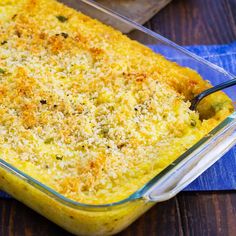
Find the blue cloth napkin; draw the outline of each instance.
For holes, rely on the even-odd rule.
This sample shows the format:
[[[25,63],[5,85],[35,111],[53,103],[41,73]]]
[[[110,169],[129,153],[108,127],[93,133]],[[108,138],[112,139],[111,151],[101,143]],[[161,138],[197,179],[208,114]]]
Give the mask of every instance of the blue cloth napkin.
[[[197,179],[188,186],[184,191],[198,191],[221,190],[236,190],[236,145],[216,163],[206,171]],[[232,73],[232,74],[236,74],[236,41],[235,43],[224,45],[213,45],[207,46],[203,45],[197,46],[186,46],[185,48],[198,55],[206,59]],[[173,54],[168,59],[179,61],[180,59],[178,56]],[[154,51],[160,51],[160,47],[153,45],[151,47]],[[10,197],[6,194],[0,191],[0,197],[6,198]],[[213,77],[211,82],[219,83],[221,79],[217,79],[215,82]],[[234,88],[231,93],[236,93]],[[187,60],[186,64],[190,63]]]

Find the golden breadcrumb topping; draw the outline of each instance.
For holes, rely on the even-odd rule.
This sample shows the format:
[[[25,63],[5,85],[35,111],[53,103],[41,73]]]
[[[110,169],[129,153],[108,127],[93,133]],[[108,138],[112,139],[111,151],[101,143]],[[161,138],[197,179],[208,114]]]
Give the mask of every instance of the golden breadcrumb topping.
[[[176,159],[181,154],[206,134],[219,122],[232,111],[231,99],[219,92],[216,100],[211,97],[205,100],[204,108],[200,106],[200,114],[207,119],[201,121],[197,112],[191,112],[189,99],[210,85],[191,69],[181,67],[175,63],[166,60],[163,56],[155,54],[151,50],[135,41],[131,40],[114,29],[69,8],[53,0],[1,0],[0,5],[0,157],[67,197],[83,203],[106,203],[118,201],[130,195]]]

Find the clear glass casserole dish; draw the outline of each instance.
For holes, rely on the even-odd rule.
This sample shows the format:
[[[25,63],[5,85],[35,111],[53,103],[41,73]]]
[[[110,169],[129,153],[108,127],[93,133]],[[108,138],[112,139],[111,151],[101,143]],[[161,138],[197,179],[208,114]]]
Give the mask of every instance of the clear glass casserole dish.
[[[140,189],[127,198],[121,201],[103,205],[91,205],[79,203],[66,198],[29,176],[23,173],[4,161],[0,159],[0,188],[65,229],[77,235],[108,235],[117,233],[126,227],[147,210],[154,204],[158,202],[164,201],[174,196],[190,183],[215,162],[236,143],[236,112],[234,112],[205,137],[188,150],[175,161]],[[93,2],[85,0],[65,1],[78,10],[86,14],[118,29],[122,25],[131,26],[137,30],[129,36],[135,40],[135,35],[139,34],[139,38],[145,39],[145,43],[156,45],[154,50],[162,54],[169,59],[174,58],[180,65],[187,66],[197,71],[205,79],[213,78],[216,84],[220,81],[230,80],[233,76],[222,69],[192,54],[161,36],[135,23],[104,8]],[[236,101],[236,95],[233,89],[228,89],[226,93],[230,96],[233,101]]]

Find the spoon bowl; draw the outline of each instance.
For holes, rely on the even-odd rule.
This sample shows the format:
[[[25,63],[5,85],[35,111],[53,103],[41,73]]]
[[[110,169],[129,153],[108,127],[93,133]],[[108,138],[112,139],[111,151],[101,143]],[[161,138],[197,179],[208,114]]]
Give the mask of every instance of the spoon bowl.
[[[200,101],[207,96],[218,91],[225,89],[232,86],[236,85],[236,78],[235,78],[233,79],[232,79],[228,81],[221,83],[213,87],[206,90],[205,90],[196,96],[191,100],[191,104],[190,109],[192,110],[196,110],[197,107]]]

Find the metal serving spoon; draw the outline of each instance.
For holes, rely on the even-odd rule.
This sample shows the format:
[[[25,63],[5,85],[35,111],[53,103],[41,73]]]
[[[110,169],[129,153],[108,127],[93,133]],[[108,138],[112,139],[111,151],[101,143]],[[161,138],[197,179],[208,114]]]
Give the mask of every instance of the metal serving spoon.
[[[196,96],[191,100],[191,104],[190,109],[192,110],[196,110],[197,106],[202,99],[211,94],[220,90],[222,90],[226,88],[231,87],[231,86],[236,85],[236,78],[235,78],[233,79],[232,79],[228,81],[221,83],[220,84],[213,87],[202,92]]]

